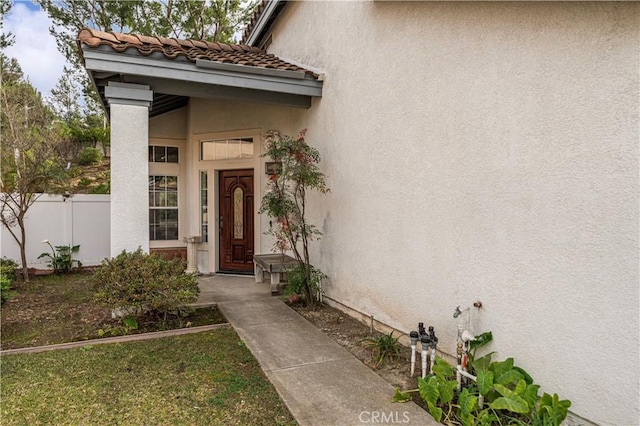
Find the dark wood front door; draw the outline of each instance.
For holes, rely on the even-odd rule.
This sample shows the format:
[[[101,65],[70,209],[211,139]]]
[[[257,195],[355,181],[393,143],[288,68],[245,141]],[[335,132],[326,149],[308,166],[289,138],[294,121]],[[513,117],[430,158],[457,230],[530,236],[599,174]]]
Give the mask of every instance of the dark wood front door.
[[[254,218],[253,173],[252,169],[245,170],[220,171],[219,204],[219,230],[220,234],[219,243],[220,261],[218,266],[221,272],[253,273],[254,239]]]

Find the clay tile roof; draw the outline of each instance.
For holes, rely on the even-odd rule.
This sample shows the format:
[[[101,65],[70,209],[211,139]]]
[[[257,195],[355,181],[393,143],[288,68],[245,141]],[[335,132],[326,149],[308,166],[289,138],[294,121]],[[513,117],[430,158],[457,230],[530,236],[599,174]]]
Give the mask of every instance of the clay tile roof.
[[[84,27],[78,34],[77,43],[81,50],[83,45],[92,49],[96,49],[102,46],[107,46],[119,53],[134,54],[136,50],[139,55],[147,56],[159,51],[165,58],[172,60],[182,57],[194,64],[197,58],[221,63],[230,63],[250,67],[267,68],[300,72],[314,78],[319,77],[315,73],[282,60],[258,48],[241,44],[232,44],[195,40],[186,40],[162,37],[155,37],[109,32],[104,32]]]
[[[241,41],[246,41],[249,35],[253,29],[259,17],[262,13],[265,7],[265,0],[261,0],[260,4],[256,7],[250,21],[243,31],[243,36]]]

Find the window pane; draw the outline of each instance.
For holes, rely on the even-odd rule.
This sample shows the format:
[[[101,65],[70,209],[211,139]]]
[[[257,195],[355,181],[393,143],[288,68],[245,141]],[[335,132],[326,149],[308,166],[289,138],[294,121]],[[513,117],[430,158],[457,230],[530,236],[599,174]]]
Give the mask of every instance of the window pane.
[[[165,210],[166,214],[166,238],[169,240],[178,240],[178,211],[174,209],[172,210]]]
[[[205,141],[201,141],[201,160],[223,160],[228,159],[253,158],[253,138],[244,138],[242,139],[226,139]]]
[[[156,202],[155,206],[160,207],[166,207],[167,205],[167,193],[163,192],[160,192],[155,194],[156,196]]]
[[[234,190],[233,196],[234,208],[234,239],[243,239],[243,190],[239,187]]]
[[[149,201],[150,207],[149,220],[150,240],[178,240],[178,180],[177,176],[150,176],[149,181]],[[169,210],[165,207],[171,207]]]
[[[177,192],[168,192],[166,195],[166,206],[169,207],[178,207],[178,196]]]
[[[241,145],[241,157],[244,158],[252,158],[253,156],[253,143],[250,141],[243,141]]]
[[[176,147],[167,147],[166,149],[167,155],[166,162],[169,163],[177,163],[179,162],[178,157],[178,148]]]
[[[203,141],[205,142],[201,142],[201,160],[213,160],[215,159],[215,155],[214,151],[215,147],[213,142],[209,141]]]
[[[226,141],[218,141],[214,142],[214,144],[215,148],[214,159],[218,160],[222,159],[226,159],[228,158],[227,151],[227,146]]]
[[[208,242],[208,185],[207,178],[208,180],[208,175],[206,171],[201,171],[200,174],[201,201],[200,199],[201,207],[201,234],[202,242]]]
[[[153,162],[154,160],[154,146],[149,146],[148,149],[148,160],[149,162]]]
[[[165,179],[165,184],[168,191],[177,191],[177,177],[175,176],[166,176]]]
[[[154,162],[166,162],[166,147],[161,146],[158,146],[154,147]]]
[[[231,159],[236,159],[240,158],[240,141],[234,140],[230,140],[227,145],[228,151],[228,158]]]

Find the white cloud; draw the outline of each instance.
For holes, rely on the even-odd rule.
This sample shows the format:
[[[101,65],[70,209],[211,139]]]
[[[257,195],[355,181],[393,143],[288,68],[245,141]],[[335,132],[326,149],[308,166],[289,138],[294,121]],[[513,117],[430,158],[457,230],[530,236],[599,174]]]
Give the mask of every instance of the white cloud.
[[[66,59],[57,49],[55,40],[49,33],[49,28],[52,24],[46,13],[40,9],[36,10],[30,9],[26,3],[16,2],[10,12],[4,18],[4,31],[13,33],[15,37],[15,44],[5,50],[7,56],[16,58],[21,66],[24,73],[29,79],[35,88],[39,90],[44,96],[48,96],[50,91],[54,87],[62,72]]]

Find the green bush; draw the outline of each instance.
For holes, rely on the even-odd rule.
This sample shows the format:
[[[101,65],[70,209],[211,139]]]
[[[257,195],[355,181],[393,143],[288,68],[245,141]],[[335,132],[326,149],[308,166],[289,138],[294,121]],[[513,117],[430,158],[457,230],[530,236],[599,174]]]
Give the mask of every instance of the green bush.
[[[4,275],[0,275],[0,304],[4,304],[8,300],[15,295],[15,292],[11,290],[12,283],[13,281],[8,277]]]
[[[102,154],[98,149],[91,147],[85,147],[79,154],[77,160],[78,164],[83,165],[100,164],[103,158]]]
[[[94,274],[91,279],[96,292],[95,297],[98,303],[113,310],[120,309],[132,316],[138,317],[145,313],[155,314],[165,323],[171,317],[183,317],[188,311],[186,305],[196,301],[199,293],[196,274],[184,274],[185,262],[181,259],[176,259],[169,261],[154,255],[149,255],[139,249],[133,253],[124,251],[117,257],[103,261],[101,266]]]
[[[109,194],[110,192],[110,182],[105,183],[107,184],[103,183],[98,185],[90,188],[89,193],[92,194]]]
[[[3,304],[8,300],[15,295],[15,291],[12,291],[11,287],[16,277],[15,271],[17,267],[17,263],[14,261],[5,257],[0,259],[0,303]]]
[[[437,356],[431,373],[424,378],[418,378],[418,389],[401,393],[397,388],[391,402],[404,402],[411,399],[408,393],[417,391],[427,406],[427,409],[437,422],[445,424],[459,424],[463,426],[488,425],[510,425],[559,426],[567,416],[571,401],[560,399],[557,394],[547,394],[539,395],[540,386],[534,383],[532,377],[523,369],[514,365],[514,358],[508,358],[503,361],[492,361],[493,352],[476,359],[476,350],[490,343],[493,338],[491,331],[475,336],[470,346],[469,371],[476,379],[463,385],[461,391],[457,391],[456,368]]]
[[[399,342],[400,336],[394,338],[393,331],[390,334],[367,338],[362,341],[362,346],[371,350],[375,361],[374,368],[380,366],[385,359],[396,358],[400,356],[401,352],[401,346]]]
[[[52,246],[49,240],[44,240],[43,243],[48,244],[51,249],[51,253],[44,252],[38,256],[38,259],[48,257],[49,259],[48,266],[52,268],[56,274],[68,273],[73,270],[75,264],[78,268],[82,267],[81,261],[72,259],[73,254],[78,252],[80,248],[80,245],[71,246],[71,244],[59,246]]]
[[[308,282],[305,268],[299,265],[295,267],[287,270],[287,285],[285,288],[285,293],[290,295],[293,294],[298,294],[304,297],[307,295],[307,290],[309,290],[310,294],[316,297],[324,293],[321,286],[322,282],[326,277],[326,275],[311,265],[309,265],[310,271],[310,279]],[[304,300],[308,303],[313,301]]]
[[[86,187],[90,185],[92,181],[88,178],[84,177],[80,179],[78,183],[78,186],[82,187]]]
[[[15,272],[18,267],[17,263],[11,259],[4,257],[0,258],[0,276],[5,276],[9,277],[11,281],[15,280],[16,276]]]

